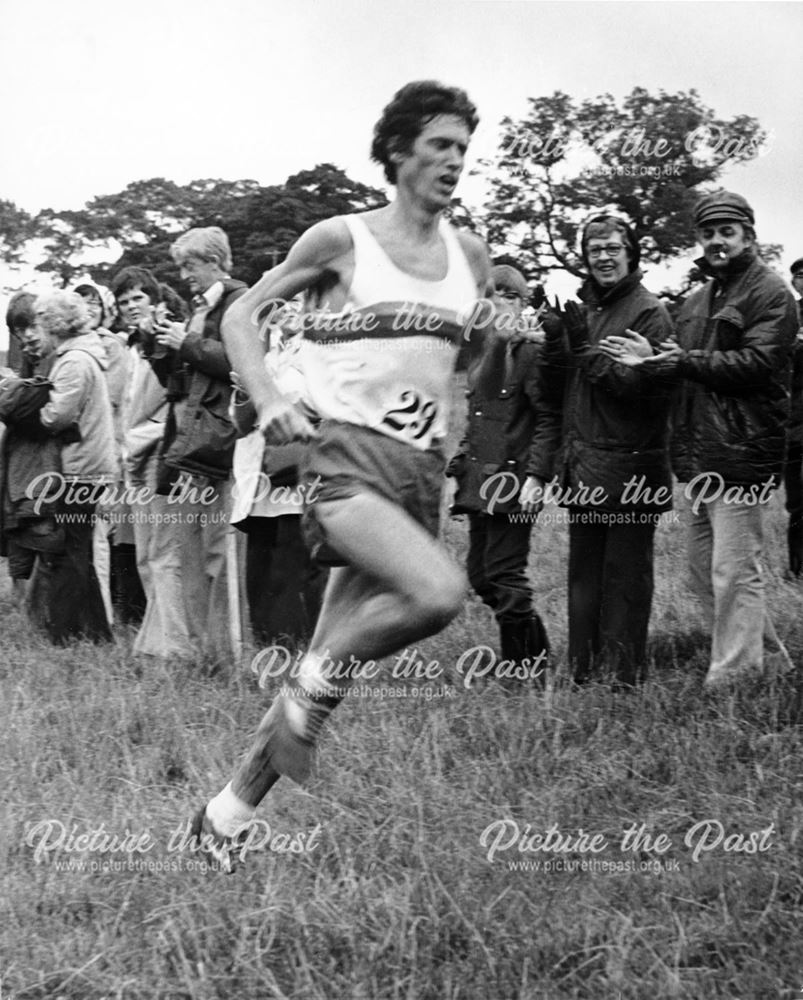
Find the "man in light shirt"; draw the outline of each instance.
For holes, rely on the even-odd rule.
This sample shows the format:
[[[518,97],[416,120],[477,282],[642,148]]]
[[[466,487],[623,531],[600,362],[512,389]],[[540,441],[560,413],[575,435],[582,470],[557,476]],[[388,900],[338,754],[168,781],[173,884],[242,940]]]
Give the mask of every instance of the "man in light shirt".
[[[227,309],[246,292],[247,285],[228,276],[233,264],[228,238],[218,226],[188,230],[171,246],[171,254],[192,294],[194,311],[188,323],[166,322],[156,327],[156,351],[150,363],[174,400],[174,427],[168,426],[162,446],[164,458],[158,491],[169,495],[175,502],[182,549],[182,570],[186,618],[192,643],[215,663],[231,655],[226,547],[231,503],[231,473],[236,433],[227,413],[231,395],[230,366],[220,335],[221,322]]]

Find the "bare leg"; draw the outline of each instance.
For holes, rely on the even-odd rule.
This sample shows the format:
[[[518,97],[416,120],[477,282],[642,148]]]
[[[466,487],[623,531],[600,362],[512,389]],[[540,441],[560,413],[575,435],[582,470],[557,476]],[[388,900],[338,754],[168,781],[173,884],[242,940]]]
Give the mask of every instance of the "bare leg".
[[[335,661],[378,659],[443,628],[459,610],[465,590],[462,572],[433,538],[402,509],[377,494],[367,492],[354,497],[322,504],[317,515],[333,547],[348,560],[349,566],[333,571],[325,594],[322,610],[307,656],[316,658],[326,655]],[[297,769],[285,759],[297,751],[283,746],[283,710],[280,697],[262,720],[252,747],[235,774],[231,788],[242,801],[255,806],[282,773],[304,772],[303,762]]]
[[[381,658],[412,642],[439,631],[459,612],[466,588],[463,573],[440,544],[403,510],[377,494],[365,493],[354,497],[322,505],[319,518],[333,545],[348,561],[349,565],[336,576],[323,608],[310,647],[311,651],[319,653],[327,649],[332,659],[344,659],[351,655],[360,660]]]

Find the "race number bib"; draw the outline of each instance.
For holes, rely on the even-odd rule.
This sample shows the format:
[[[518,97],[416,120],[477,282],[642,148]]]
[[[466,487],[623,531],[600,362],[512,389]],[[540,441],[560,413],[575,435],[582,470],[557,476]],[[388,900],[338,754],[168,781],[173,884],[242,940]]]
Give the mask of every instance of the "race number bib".
[[[433,424],[438,414],[437,404],[432,400],[422,398],[415,390],[405,390],[400,396],[398,404],[385,413],[380,423],[392,433],[416,441],[426,436]]]

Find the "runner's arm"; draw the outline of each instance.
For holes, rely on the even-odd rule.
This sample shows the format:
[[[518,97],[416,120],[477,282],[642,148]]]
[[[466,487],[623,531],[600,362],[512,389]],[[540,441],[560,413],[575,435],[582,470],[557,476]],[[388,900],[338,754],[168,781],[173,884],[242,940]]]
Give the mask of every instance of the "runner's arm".
[[[311,425],[295,406],[284,399],[264,366],[264,350],[258,339],[257,315],[261,307],[271,302],[285,302],[314,285],[328,272],[336,271],[339,260],[351,250],[350,236],[343,220],[331,219],[315,225],[301,236],[282,263],[264,274],[258,282],[226,310],[221,326],[222,339],[233,370],[237,372],[256,409],[258,425],[267,436],[276,440],[311,437]]]

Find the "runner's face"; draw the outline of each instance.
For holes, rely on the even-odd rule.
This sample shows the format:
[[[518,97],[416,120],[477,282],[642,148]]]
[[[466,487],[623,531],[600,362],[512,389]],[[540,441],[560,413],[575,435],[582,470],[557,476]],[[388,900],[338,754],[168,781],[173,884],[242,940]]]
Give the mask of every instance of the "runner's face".
[[[739,256],[753,241],[746,233],[741,223],[727,220],[713,220],[712,222],[697,229],[697,238],[707,262],[714,269],[723,269],[727,267],[729,261]]]
[[[417,199],[436,210],[440,210],[449,206],[463,167],[470,136],[468,128],[462,119],[453,115],[440,115],[428,122],[414,141],[411,151],[406,154],[397,154],[397,186],[404,186]]]

